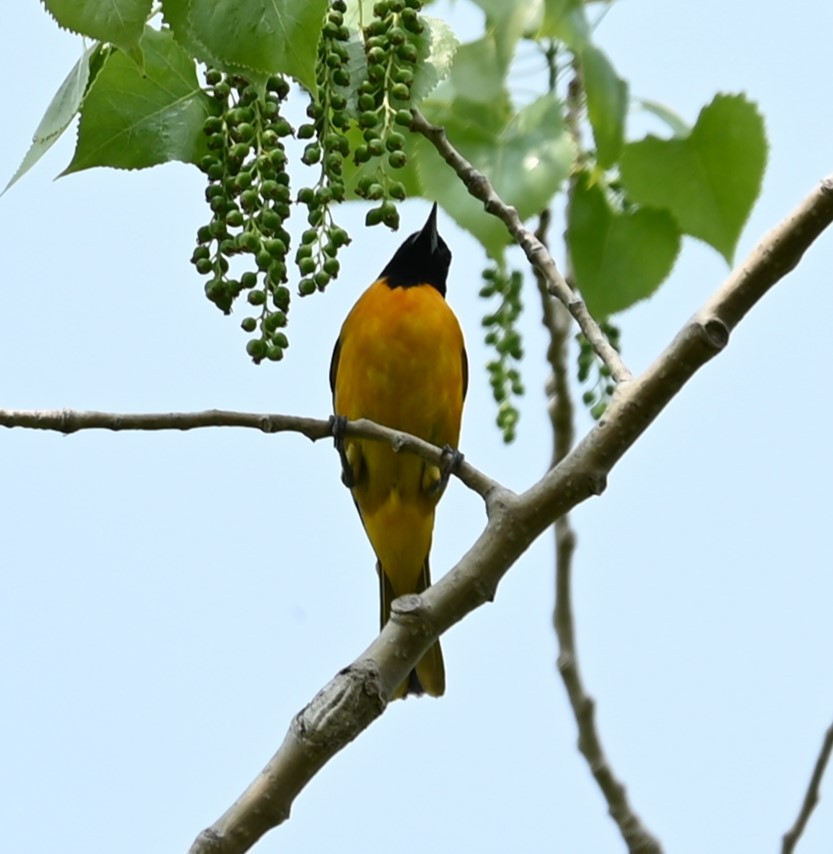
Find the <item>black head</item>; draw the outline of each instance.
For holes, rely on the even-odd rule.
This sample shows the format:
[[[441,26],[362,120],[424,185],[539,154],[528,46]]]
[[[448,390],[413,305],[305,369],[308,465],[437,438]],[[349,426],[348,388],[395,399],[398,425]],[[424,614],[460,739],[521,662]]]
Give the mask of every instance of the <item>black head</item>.
[[[435,287],[444,297],[446,292],[446,281],[451,259],[451,253],[447,245],[437,232],[437,207],[436,202],[422,230],[411,235],[405,240],[379,276],[386,279],[389,287],[410,287],[425,284]]]

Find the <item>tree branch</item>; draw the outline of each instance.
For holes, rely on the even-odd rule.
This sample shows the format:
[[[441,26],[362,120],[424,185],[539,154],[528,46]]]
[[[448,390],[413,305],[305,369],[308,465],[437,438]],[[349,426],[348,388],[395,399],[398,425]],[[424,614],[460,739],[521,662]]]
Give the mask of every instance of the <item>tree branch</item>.
[[[578,728],[578,748],[584,757],[607,803],[610,813],[631,853],[660,854],[662,848],[630,805],[624,785],[617,779],[603,748],[596,724],[594,701],[586,692],[579,667],[571,593],[572,564],[577,541],[569,513],[565,513],[555,521],[556,590],[553,623],[559,649],[557,664]],[[548,407],[553,433],[553,450],[551,468],[557,466],[567,455],[573,446],[575,433],[574,408],[568,374],[570,319],[563,305],[554,299],[539,273],[536,277],[542,306],[542,321],[550,336],[547,357],[551,370],[551,376],[547,384]],[[544,211],[540,217],[536,235],[543,245],[547,245],[546,235],[550,218],[549,211]]]
[[[657,840],[644,825],[630,804],[625,787],[616,776],[603,748],[595,721],[595,703],[585,690],[578,661],[571,596],[572,560],[576,543],[575,535],[566,513],[556,523],[556,553],[557,557],[556,600],[553,622],[559,644],[558,669],[564,683],[579,730],[578,747],[585,759],[608,805],[609,813],[615,822],[631,854],[661,854],[662,848]]]
[[[582,460],[581,476],[592,481],[597,492],[603,491],[607,473],[698,369],[726,347],[731,332],[745,315],[773,286],[796,266],[807,249],[833,220],[833,174],[824,179],[785,220],[765,235],[749,255],[731,274],[706,303],[680,331],[668,347],[641,376],[618,388],[603,417],[563,462],[531,488],[530,493],[540,497],[539,513],[550,515],[551,486],[575,468],[575,460]],[[562,501],[557,501],[555,517],[563,512]]]
[[[815,807],[820,799],[820,785],[828,762],[833,751],[833,725],[831,725],[826,732],[813,772],[798,815],[793,825],[788,832],[784,834],[782,841],[782,854],[792,854],[805,829],[807,823]]]
[[[492,599],[501,579],[534,539],[578,503],[603,490],[608,472],[696,371],[725,347],[731,330],[771,286],[795,266],[803,253],[833,220],[833,177],[827,179],[780,225],[772,230],[641,377],[620,386],[604,417],[576,447],[527,492],[517,496],[495,485],[488,524],[478,539],[453,569],[422,594],[394,600],[392,617],[378,637],[356,661],[336,676],[294,720],[277,754],[232,807],[194,842],[190,854],[241,854],[265,832],[286,818],[292,800],[328,759],[369,725],[382,712],[389,697],[433,641],[472,610]],[[346,709],[346,717],[326,713],[329,709]]]
[[[525,228],[515,208],[505,204],[497,194],[486,176],[474,168],[450,143],[443,128],[432,124],[417,110],[412,110],[411,130],[419,132],[429,140],[462,181],[471,195],[483,202],[485,210],[502,221],[525,254],[532,267],[544,277],[548,289],[569,311],[581,330],[603,362],[610,370],[612,378],[618,383],[631,379],[631,373],[587,309],[586,305],[569,286],[548,251],[534,233]]]
[[[489,521],[479,538],[452,570],[422,594],[402,597],[393,602],[391,619],[363,655],[338,674],[295,718],[274,758],[222,818],[196,839],[191,854],[239,854],[288,816],[291,802],[325,763],[380,715],[390,697],[436,638],[494,596],[500,580],[534,540],[556,520],[584,500],[604,490],[608,473],[696,371],[726,346],[731,330],[766,292],[797,264],[804,252],[833,220],[833,175],[821,183],[786,220],[770,232],[677,336],[660,357],[638,378],[619,386],[604,416],[577,446],[525,493],[518,496],[477,472],[467,486],[479,480],[487,499]],[[37,427],[70,433],[85,421],[62,413],[2,413],[0,425]],[[303,431],[302,423],[318,438],[328,435],[329,423],[308,419],[232,414],[239,426]],[[111,416],[91,412],[86,426],[110,429],[129,429],[147,419],[146,429],[164,429],[160,422],[170,416]],[[173,429],[188,429],[220,421],[225,416],[212,412],[173,417]],[[348,434],[396,440],[397,432],[359,421],[348,425]],[[439,450],[400,433],[402,445],[437,463]]]
[[[331,420],[279,414],[264,414],[219,410],[185,413],[156,413],[134,414],[69,410],[33,411],[0,409],[0,427],[12,428],[17,427],[54,431],[69,434],[82,430],[103,429],[114,431],[132,431],[187,430],[211,427],[242,427],[260,430],[265,433],[296,432],[314,441],[333,437]],[[396,452],[410,452],[438,466],[443,460],[443,450],[418,437],[380,425],[367,419],[358,419],[347,423],[344,435],[378,440],[389,443]],[[498,484],[464,460],[453,471],[463,484],[487,500]]]
[[[133,414],[61,409],[44,411],[10,410],[0,410],[0,426],[9,428],[20,427],[61,432],[67,434],[90,429],[104,429],[112,431],[128,431],[187,430],[211,427],[240,427],[258,429],[265,433],[297,432],[314,441],[333,436],[329,421],[288,415],[248,413],[220,410],[184,413],[151,413]]]

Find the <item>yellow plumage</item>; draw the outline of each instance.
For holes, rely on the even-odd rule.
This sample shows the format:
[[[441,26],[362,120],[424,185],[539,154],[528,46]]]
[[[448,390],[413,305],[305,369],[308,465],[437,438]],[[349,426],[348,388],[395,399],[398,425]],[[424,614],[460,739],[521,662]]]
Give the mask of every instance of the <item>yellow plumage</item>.
[[[396,286],[397,269],[370,286],[359,299],[344,322],[334,355],[331,373],[335,413],[350,419],[367,418],[388,427],[411,433],[435,445],[457,447],[467,378],[464,342],[459,323],[444,298],[444,271],[441,288],[429,282]],[[352,493],[372,547],[377,555],[380,578],[382,625],[388,619],[392,598],[424,590],[430,583],[428,562],[441,476],[439,469],[408,453],[396,453],[387,443],[350,438],[344,440],[344,451],[353,479]],[[409,680],[398,693],[425,691],[434,696],[442,695],[445,685],[442,656],[437,642],[416,666],[417,681]]]

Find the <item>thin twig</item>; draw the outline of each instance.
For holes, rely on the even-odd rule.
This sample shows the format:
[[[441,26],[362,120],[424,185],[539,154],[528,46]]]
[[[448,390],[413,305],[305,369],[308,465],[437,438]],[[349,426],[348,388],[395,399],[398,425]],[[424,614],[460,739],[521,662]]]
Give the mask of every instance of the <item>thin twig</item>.
[[[595,703],[585,690],[578,662],[571,597],[571,581],[572,559],[576,542],[575,535],[568,521],[563,516],[556,523],[557,561],[556,603],[553,622],[559,644],[558,669],[564,683],[579,730],[578,746],[607,802],[609,811],[631,853],[658,854],[662,851],[660,844],[644,825],[629,802],[626,789],[616,776],[602,746],[595,719]]]
[[[615,349],[610,343],[580,297],[572,290],[547,250],[530,230],[525,228],[515,208],[504,203],[497,194],[486,176],[474,168],[453,146],[448,139],[443,128],[432,124],[417,110],[413,110],[411,129],[420,133],[428,139],[465,185],[471,195],[483,202],[485,210],[502,221],[525,254],[529,262],[546,280],[548,290],[565,305],[604,364],[608,367],[615,382],[620,383],[631,379],[632,375]]]
[[[799,813],[791,829],[782,838],[782,854],[792,854],[805,829],[807,823],[813,811],[820,799],[820,785],[828,762],[833,752],[833,724],[827,730],[808,785]]]
[[[602,745],[594,714],[595,704],[584,687],[578,660],[571,590],[572,566],[577,540],[569,513],[564,513],[555,522],[556,591],[553,624],[559,648],[557,663],[578,728],[578,746],[605,798],[609,811],[630,851],[648,854],[661,854],[661,847],[631,806],[625,788],[615,775]],[[539,274],[537,279],[542,308],[542,321],[550,336],[547,356],[552,373],[547,385],[548,407],[553,433],[552,469],[566,458],[574,443],[575,427],[575,414],[568,374],[570,320],[564,307],[552,297]],[[541,214],[536,235],[545,247],[550,217],[548,209]]]
[[[41,411],[0,409],[0,427],[20,427],[58,432],[69,434],[83,430],[102,429],[113,431],[133,431],[188,430],[212,427],[239,427],[259,430],[265,433],[296,432],[314,441],[333,437],[330,420],[279,414],[266,414],[219,410],[191,412],[129,414],[97,411],[59,410]],[[378,440],[389,443],[395,450],[413,453],[429,462],[439,465],[443,462],[443,450],[413,435],[385,427],[366,419],[358,419],[347,423],[344,435]],[[494,481],[463,459],[452,471],[462,483],[485,499],[499,486]]]
[[[332,436],[332,429],[328,421],[289,415],[249,413],[214,409],[196,412],[152,413],[135,414],[61,409],[40,411],[18,410],[0,410],[0,426],[9,428],[20,427],[71,434],[82,430],[99,429],[114,431],[129,431],[188,430],[211,427],[240,427],[260,430],[265,433],[297,432],[314,441]]]

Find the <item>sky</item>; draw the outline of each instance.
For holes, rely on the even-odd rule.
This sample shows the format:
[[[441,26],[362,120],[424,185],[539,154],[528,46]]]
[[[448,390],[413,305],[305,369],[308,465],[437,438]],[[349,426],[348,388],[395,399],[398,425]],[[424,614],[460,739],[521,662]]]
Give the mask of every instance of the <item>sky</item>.
[[[329,443],[224,428],[183,434],[0,432],[0,822],[8,852],[179,853],[239,795],[279,745],[293,714],[368,645],[378,629],[374,562]],[[833,545],[830,537],[833,448],[829,440],[833,233],[827,233],[739,327],[725,352],[699,372],[612,472],[606,492],[576,510],[575,608],[580,660],[607,754],[643,820],[673,854],[774,851],[795,817],[825,730],[833,718]],[[358,205],[343,215],[355,241],[343,256],[341,278],[327,293],[293,307],[288,358],[278,366],[252,366],[238,324],[209,305],[189,261],[194,232],[206,217],[200,173],[179,163],[135,174],[97,169],[52,182],[72,156],[72,131],[0,203],[0,244],[4,260],[0,322],[0,408],[71,408],[137,412],[221,408],[327,417],[330,403],[327,375],[332,344],[348,308],[429,208],[423,199],[403,205],[401,235],[362,231]],[[255,852],[424,851],[619,853],[625,848],[576,746],[576,727],[555,668],[553,542],[545,534],[509,572],[493,604],[476,611],[444,637],[447,696],[397,703],[318,774],[297,800],[290,820],[259,843]],[[738,260],[833,168],[833,129],[827,64],[833,9],[825,0],[805,0],[786,15],[774,4],[631,2],[614,5],[596,35],[635,95],[670,104],[690,123],[717,92],[747,92],[767,121],[771,157],[761,196],[741,239]],[[494,427],[477,297],[482,260],[474,241],[441,216],[441,230],[454,252],[448,295],[466,333],[472,375],[460,447],[471,462],[516,491],[530,486],[547,467],[551,443],[543,393],[545,345],[534,288],[525,291],[526,387],[518,442],[506,448]],[[0,141],[0,183],[16,169],[41,114],[82,48],[32,1],[8,5],[0,38],[6,119]],[[645,368],[729,272],[715,252],[687,238],[675,273],[656,296],[620,316],[625,358],[635,372]],[[432,558],[435,576],[452,567],[485,524],[481,499],[453,482],[438,511]],[[833,782],[829,775],[799,851],[817,854],[833,849]],[[450,13],[464,39],[477,36],[481,13],[461,0]]]

